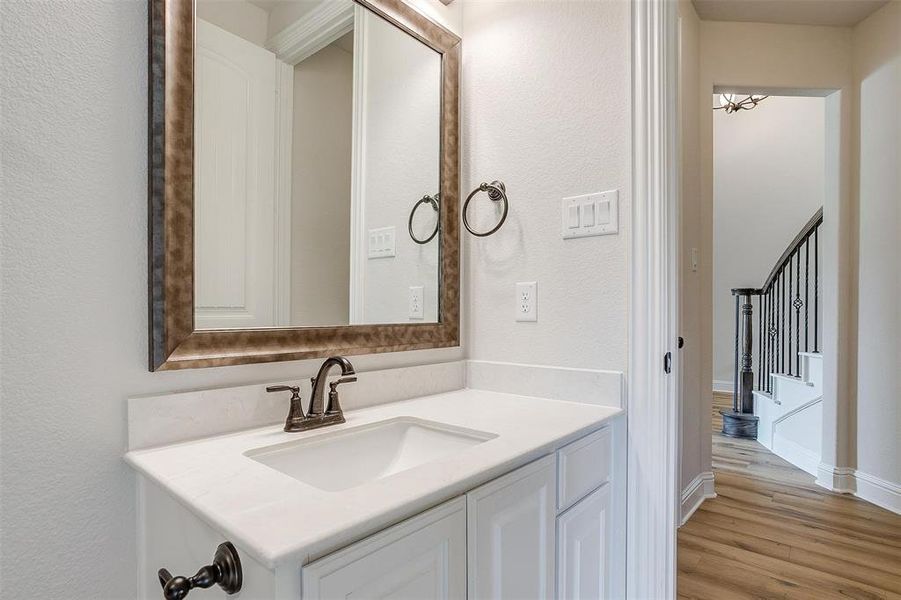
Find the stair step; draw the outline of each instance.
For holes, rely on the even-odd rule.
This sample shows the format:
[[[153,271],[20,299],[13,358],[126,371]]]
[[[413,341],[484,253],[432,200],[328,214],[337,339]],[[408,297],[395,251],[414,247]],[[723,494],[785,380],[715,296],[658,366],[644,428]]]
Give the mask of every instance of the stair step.
[[[790,375],[783,374],[771,373],[771,377],[785,381],[796,383],[802,385],[811,387],[815,387],[814,383],[802,380],[799,376]]]

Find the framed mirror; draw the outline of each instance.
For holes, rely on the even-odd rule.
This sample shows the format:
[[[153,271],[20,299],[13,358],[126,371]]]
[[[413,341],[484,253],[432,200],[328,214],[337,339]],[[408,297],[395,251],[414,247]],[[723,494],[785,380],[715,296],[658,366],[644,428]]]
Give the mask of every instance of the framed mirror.
[[[460,39],[399,0],[150,0],[149,238],[150,370],[166,370],[454,346],[459,345],[459,173],[458,126]]]

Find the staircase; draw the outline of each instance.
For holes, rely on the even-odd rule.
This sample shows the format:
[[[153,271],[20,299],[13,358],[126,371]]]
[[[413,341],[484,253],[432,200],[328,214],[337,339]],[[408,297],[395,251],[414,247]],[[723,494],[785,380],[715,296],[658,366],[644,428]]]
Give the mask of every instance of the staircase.
[[[771,392],[756,389],[753,393],[754,403],[754,414],[759,418],[757,440],[772,452],[816,477],[821,454],[822,418],[823,354],[816,352],[802,352],[798,352],[801,368],[799,376],[776,373],[769,374]]]
[[[760,288],[736,288],[731,291],[735,299],[735,363],[733,409],[723,411],[723,434],[734,437],[755,438],[774,453],[816,476],[821,454],[823,362],[821,343],[819,288],[820,261],[819,250],[819,231],[823,219],[822,207],[812,216],[787,247]]]

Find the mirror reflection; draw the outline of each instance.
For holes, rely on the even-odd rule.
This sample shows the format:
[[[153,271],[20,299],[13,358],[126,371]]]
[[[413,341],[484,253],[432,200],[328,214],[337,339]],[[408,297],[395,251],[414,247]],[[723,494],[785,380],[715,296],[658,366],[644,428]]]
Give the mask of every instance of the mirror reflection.
[[[288,327],[437,322],[441,232],[437,231],[439,196],[441,55],[365,7],[346,0],[197,0],[195,44],[195,325],[196,329]]]

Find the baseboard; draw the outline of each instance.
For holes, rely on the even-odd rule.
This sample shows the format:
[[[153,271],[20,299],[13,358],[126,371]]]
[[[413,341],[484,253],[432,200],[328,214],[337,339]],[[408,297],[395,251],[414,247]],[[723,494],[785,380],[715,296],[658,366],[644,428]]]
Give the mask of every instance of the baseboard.
[[[723,392],[734,393],[734,381],[713,380],[713,392]]]
[[[856,491],[855,495],[860,498],[897,514],[901,514],[901,486],[895,483],[887,481],[859,470],[855,470],[854,477],[856,484]]]
[[[701,473],[692,480],[682,493],[681,498],[681,519],[680,526],[685,524],[696,510],[698,509],[705,499],[716,498],[714,479],[714,474],[710,471]]]
[[[820,456],[814,452],[776,433],[773,436],[773,441],[771,451],[785,460],[803,470],[816,477],[819,475]]]

